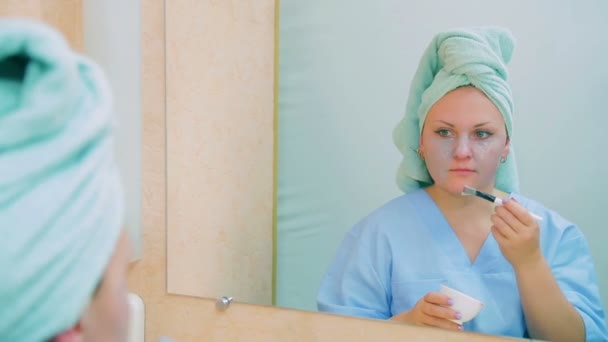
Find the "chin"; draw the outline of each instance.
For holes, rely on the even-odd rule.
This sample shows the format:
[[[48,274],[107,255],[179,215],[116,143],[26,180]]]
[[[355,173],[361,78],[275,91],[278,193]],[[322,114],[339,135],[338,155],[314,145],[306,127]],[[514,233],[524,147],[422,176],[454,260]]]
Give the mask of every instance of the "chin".
[[[438,183],[434,184],[444,192],[456,197],[461,196],[465,185],[475,187],[469,183],[465,183],[459,184],[461,183],[454,184],[456,183],[446,184],[436,184]]]
[[[454,182],[450,182],[446,185],[445,189],[449,192],[455,194],[460,195],[463,190],[465,186],[475,187],[477,184],[473,181],[469,181],[462,179],[464,180],[459,180]]]
[[[460,186],[462,187],[453,188],[449,188],[445,190],[450,194],[455,197],[459,197],[462,196],[462,191],[463,193],[464,186]]]

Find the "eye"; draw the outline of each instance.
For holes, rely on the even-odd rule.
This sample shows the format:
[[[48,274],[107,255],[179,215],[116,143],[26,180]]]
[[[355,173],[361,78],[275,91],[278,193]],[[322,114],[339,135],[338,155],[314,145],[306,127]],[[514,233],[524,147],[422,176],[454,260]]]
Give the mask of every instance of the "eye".
[[[439,129],[434,132],[437,134],[443,137],[447,137],[451,136],[451,132],[449,130],[445,129]]]
[[[477,138],[484,139],[488,138],[493,135],[493,133],[488,131],[480,130],[475,132],[475,135]]]

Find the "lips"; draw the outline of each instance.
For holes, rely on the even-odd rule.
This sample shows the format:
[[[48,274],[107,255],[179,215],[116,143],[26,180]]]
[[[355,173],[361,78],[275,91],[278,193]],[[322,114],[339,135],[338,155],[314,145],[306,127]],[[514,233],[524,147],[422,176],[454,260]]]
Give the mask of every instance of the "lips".
[[[466,168],[454,168],[449,170],[450,172],[461,173],[475,173],[475,170]]]

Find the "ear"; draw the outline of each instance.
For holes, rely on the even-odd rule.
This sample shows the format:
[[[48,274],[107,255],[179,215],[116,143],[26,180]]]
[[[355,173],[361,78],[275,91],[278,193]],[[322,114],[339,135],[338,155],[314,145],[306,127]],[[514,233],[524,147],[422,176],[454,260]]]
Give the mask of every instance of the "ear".
[[[418,152],[421,154],[423,153],[423,142],[422,135],[421,133],[419,140]]]
[[[56,336],[52,341],[55,342],[79,342],[83,340],[80,322],[79,321],[76,325]]]
[[[501,155],[501,159],[502,158],[506,159],[508,157],[510,150],[510,138],[507,137],[505,146]]]

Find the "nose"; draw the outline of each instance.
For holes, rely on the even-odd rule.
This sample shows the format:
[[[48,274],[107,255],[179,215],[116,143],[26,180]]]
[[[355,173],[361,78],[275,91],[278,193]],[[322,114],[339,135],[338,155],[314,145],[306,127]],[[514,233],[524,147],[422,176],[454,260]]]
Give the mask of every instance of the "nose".
[[[471,143],[467,136],[463,136],[458,138],[455,142],[454,150],[453,152],[454,158],[459,159],[466,159],[472,157],[472,154]]]

